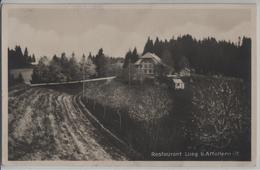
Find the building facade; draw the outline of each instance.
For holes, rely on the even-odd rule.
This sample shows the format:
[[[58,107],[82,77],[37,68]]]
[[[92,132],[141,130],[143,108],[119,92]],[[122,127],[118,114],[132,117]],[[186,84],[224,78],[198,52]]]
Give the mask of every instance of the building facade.
[[[139,60],[135,63],[135,67],[139,70],[137,71],[142,72],[145,77],[154,77],[157,73],[156,66],[158,65],[162,65],[162,62],[160,58],[156,55],[152,53],[148,52],[138,59]]]

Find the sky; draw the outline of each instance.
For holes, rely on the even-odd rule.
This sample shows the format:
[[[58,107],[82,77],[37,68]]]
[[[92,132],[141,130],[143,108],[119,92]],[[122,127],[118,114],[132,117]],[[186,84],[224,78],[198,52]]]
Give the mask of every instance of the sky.
[[[136,47],[139,53],[141,53],[149,35],[154,41],[157,36],[161,39],[169,39],[174,36],[175,37],[186,34],[190,34],[196,38],[201,39],[209,36],[213,36],[218,40],[229,40],[237,43],[239,36],[244,36],[251,37],[251,29],[252,25],[251,16],[251,8],[234,8],[228,7],[222,8],[215,6],[198,7],[186,6],[177,7],[175,6],[151,6],[147,5],[131,6],[107,6],[97,5],[95,6],[62,7],[56,8],[50,7],[34,8],[36,7],[16,8],[10,8],[8,11],[8,47],[13,49],[15,45],[19,45],[23,48],[27,46],[30,54],[34,53],[36,57],[45,56],[51,57],[55,54],[59,56],[63,52],[70,56],[73,52],[78,56],[89,53],[96,54],[100,48],[103,48],[105,54],[109,56],[118,57],[123,57],[128,50]]]

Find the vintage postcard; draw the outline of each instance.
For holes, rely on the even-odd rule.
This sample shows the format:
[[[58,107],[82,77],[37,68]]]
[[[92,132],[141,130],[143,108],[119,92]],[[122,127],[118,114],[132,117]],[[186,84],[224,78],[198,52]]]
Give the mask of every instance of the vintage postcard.
[[[7,165],[122,165],[149,166],[243,166],[255,166],[256,152],[256,6],[252,4],[235,5],[227,4],[199,4],[90,4],[71,5],[31,4],[3,4],[2,9],[2,110],[3,121],[2,150],[3,163]]]

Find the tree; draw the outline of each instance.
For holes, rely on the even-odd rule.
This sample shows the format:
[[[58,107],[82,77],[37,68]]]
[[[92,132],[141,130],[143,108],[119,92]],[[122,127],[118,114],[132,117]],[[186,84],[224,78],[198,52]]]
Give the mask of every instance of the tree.
[[[138,68],[136,68],[134,64],[131,63],[127,65],[125,69],[124,67],[121,77],[121,78],[130,85],[133,83],[138,82],[142,83],[144,78],[144,75],[141,69],[140,71]]]
[[[139,59],[139,55],[138,55],[136,47],[135,47],[132,53],[131,62],[134,63]]]
[[[211,149],[224,149],[229,146],[233,143],[238,144],[242,141],[236,139],[242,134],[245,140],[242,128],[244,121],[249,118],[244,108],[241,107],[243,95],[240,93],[243,87],[242,83],[238,81],[235,83],[229,83],[228,81],[218,80],[218,83],[212,84],[208,86],[202,83],[198,83],[196,90],[192,91],[194,92],[193,106],[191,114],[191,122],[188,127],[190,128],[191,132],[189,135],[190,139],[192,139],[191,143],[197,144],[198,147],[208,146]],[[202,88],[199,90],[197,89]]]
[[[175,69],[179,70],[187,64],[194,69],[195,73],[209,75],[221,75],[225,76],[242,78],[248,81],[250,77],[251,49],[251,39],[244,37],[239,39],[239,43],[236,44],[230,41],[224,41],[226,40],[218,41],[212,37],[207,37],[202,40],[197,40],[188,34],[186,35],[176,37],[178,38],[172,37],[168,42],[167,40],[163,41],[157,37],[154,42],[149,37],[145,45],[143,51],[143,55],[147,52],[151,52],[157,54],[167,65],[171,65],[175,67]],[[128,60],[125,60],[125,68]]]
[[[83,54],[82,58],[80,62],[80,67],[83,79],[94,77],[97,75],[96,68],[96,66],[93,61],[91,53],[89,53],[89,57],[88,55],[87,60],[86,58],[84,54]]]
[[[42,58],[40,59],[38,64],[37,65],[33,70],[32,78],[31,83],[48,83],[50,80],[50,75],[51,77],[49,66],[48,68],[48,63],[49,63],[48,59],[45,55],[44,57],[40,57]]]
[[[143,54],[143,55],[148,52],[149,52],[153,53],[154,51],[153,40],[149,39],[151,38],[149,36],[148,39],[144,47]]]
[[[31,62],[30,59],[27,47],[26,47],[24,51],[24,55],[23,53],[24,58],[25,62],[24,60],[25,63],[24,64],[26,65]]]
[[[161,56],[162,62],[169,66],[173,68],[175,67],[175,63],[173,59],[173,57],[169,49],[167,48],[166,47],[163,51]]]
[[[20,46],[16,46],[15,49],[15,53],[14,60],[17,60],[15,62],[15,66],[19,68],[20,67],[24,67],[26,62],[24,57]]]
[[[54,55],[51,61],[50,60],[49,69],[50,74],[49,77],[49,82],[63,82],[67,80],[67,76],[63,74],[61,63],[61,59],[55,55]]]
[[[177,69],[180,70],[184,69],[185,68],[190,68],[190,65],[188,60],[187,57],[184,56],[180,57],[180,58]]]
[[[17,66],[16,54],[15,50],[11,49],[8,48],[8,69],[16,68]]]
[[[123,67],[124,68],[128,67],[129,63],[131,63],[131,61],[132,53],[130,49],[127,53],[126,53],[124,62]]]
[[[72,57],[70,58],[68,62],[69,66],[67,69],[68,69],[69,74],[68,78],[69,77],[68,81],[75,80],[80,80],[82,78],[80,70],[80,66],[77,62],[75,56],[74,52],[73,54],[72,52]]]
[[[98,53],[95,58],[94,62],[96,66],[96,70],[98,77],[102,77],[106,76],[106,74],[107,60],[103,52],[103,51],[102,47],[101,49],[99,49]]]
[[[69,61],[67,57],[65,52],[64,51],[61,55],[61,57],[60,61],[62,66],[65,67],[69,65]]]
[[[35,55],[33,53],[32,58],[32,63],[35,63],[36,61]]]
[[[60,63],[62,68],[62,75],[63,73],[66,77],[66,81],[68,81],[72,78],[70,78],[70,74],[69,71],[70,73],[69,69],[66,69],[70,67],[69,64],[70,66],[69,60],[64,51],[61,55]]]
[[[156,37],[156,39],[154,43],[153,50],[153,51],[156,55],[161,56],[164,49],[165,48],[167,48],[167,41],[165,41],[165,43],[162,41],[158,39],[160,38]]]
[[[251,39],[249,38],[243,37],[242,42],[242,44],[240,48],[240,56],[239,61],[240,59],[240,66],[241,64],[240,69],[241,71],[240,72],[245,80],[251,80]]]
[[[139,56],[137,52],[136,46],[133,51],[133,52],[129,49],[130,50],[126,53],[124,62],[123,67],[124,68],[126,68],[127,67],[129,63],[133,64],[138,60]]]
[[[26,47],[23,54],[22,50],[20,46],[15,46],[15,49],[12,49],[8,48],[8,66],[10,69],[15,68],[23,68],[31,66],[32,61],[33,63],[33,58],[29,55],[28,50],[28,48]]]

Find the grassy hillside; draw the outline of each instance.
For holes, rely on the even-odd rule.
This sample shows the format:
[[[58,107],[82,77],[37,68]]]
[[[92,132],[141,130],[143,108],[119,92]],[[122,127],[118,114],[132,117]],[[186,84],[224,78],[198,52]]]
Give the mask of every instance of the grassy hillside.
[[[129,110],[129,116],[134,119],[139,120],[149,120],[162,117],[170,114],[172,104],[171,95],[168,91],[170,89],[165,85],[152,85],[146,84],[141,86],[124,84],[119,81],[112,81],[112,82],[96,85],[98,84],[92,84],[86,88],[86,95],[88,99],[94,99],[98,103],[102,104],[104,106],[121,109],[123,108]]]
[[[155,83],[146,83],[142,85],[128,85],[116,80],[102,84],[93,84],[86,86],[85,99],[85,103],[91,112],[111,130],[125,140],[130,145],[143,154],[145,159],[155,159],[151,156],[151,152],[207,151],[240,151],[241,155],[235,157],[221,158],[215,158],[216,160],[221,159],[225,160],[248,159],[248,154],[239,146],[244,145],[250,147],[249,142],[250,134],[249,130],[250,124],[250,106],[244,93],[243,81],[236,79],[216,78],[200,76],[194,76],[190,78],[184,78],[185,86],[185,90],[174,90],[171,80],[157,82]],[[179,160],[185,157],[157,157],[156,159]],[[184,159],[200,159],[200,158],[189,157]]]
[[[242,80],[229,78],[212,78],[201,76],[197,76],[188,80],[187,83],[191,92],[191,109],[189,115],[192,124],[187,129],[186,135],[193,144],[192,150],[213,151],[221,151],[225,152],[230,151],[237,151],[241,153],[235,159],[250,159],[250,140],[251,134],[250,130],[251,122],[250,95],[246,93],[246,89]]]

